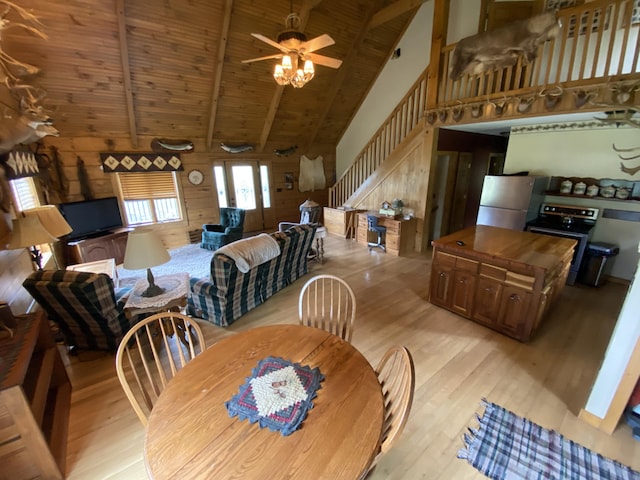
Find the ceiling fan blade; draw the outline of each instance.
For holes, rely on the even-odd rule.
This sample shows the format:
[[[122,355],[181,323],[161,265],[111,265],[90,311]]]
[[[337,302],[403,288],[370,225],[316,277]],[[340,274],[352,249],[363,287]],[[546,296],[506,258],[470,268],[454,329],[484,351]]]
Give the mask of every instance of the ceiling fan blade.
[[[321,55],[312,53],[308,53],[310,54],[305,54],[305,58],[311,59],[314,63],[336,69],[340,67],[343,62],[340,60]]]
[[[255,58],[251,59],[244,60],[240,63],[250,63],[263,60],[272,59],[278,59],[283,57],[283,53],[278,53],[280,54],[275,54],[273,55]]]
[[[285,53],[289,53],[289,50],[284,47],[276,42],[263,35],[255,33],[251,33],[252,36],[278,49]]]
[[[329,34],[324,34],[304,42],[299,46],[298,50],[306,53],[310,53],[325,47],[335,44],[335,42]]]

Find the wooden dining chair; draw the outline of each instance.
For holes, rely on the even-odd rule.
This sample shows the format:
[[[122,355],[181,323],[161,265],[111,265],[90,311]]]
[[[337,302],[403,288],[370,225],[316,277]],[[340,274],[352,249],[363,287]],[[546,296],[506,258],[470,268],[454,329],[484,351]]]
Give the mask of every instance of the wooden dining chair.
[[[163,312],[151,316],[137,323],[123,338],[119,345],[116,356],[116,366],[117,374],[126,395],[143,425],[146,427],[148,417],[157,399],[171,378],[192,359],[207,348],[201,327],[192,318],[176,312]]]
[[[299,324],[323,329],[338,336],[347,341],[351,341],[356,310],[356,301],[354,292],[348,284],[342,279],[333,275],[323,274],[311,278],[302,288],[299,299]]]
[[[375,369],[382,388],[384,403],[384,420],[379,451],[370,468],[363,478],[367,477],[374,469],[378,461],[392,446],[403,430],[408,419],[413,399],[415,384],[415,372],[413,359],[408,349],[403,346],[396,346],[389,349],[384,355]]]

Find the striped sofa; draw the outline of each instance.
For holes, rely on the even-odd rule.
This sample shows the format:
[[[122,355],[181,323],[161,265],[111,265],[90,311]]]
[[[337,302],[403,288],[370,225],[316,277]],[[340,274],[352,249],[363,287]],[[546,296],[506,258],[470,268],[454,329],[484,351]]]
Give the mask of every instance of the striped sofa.
[[[24,287],[44,310],[50,319],[58,325],[63,336],[65,344],[71,348],[115,351],[124,335],[138,319],[127,319],[123,309],[129,288],[114,290],[113,280],[106,274],[59,270],[42,270],[31,273],[23,283]]]
[[[266,301],[270,297],[308,272],[307,258],[314,238],[316,227],[312,225],[297,225],[283,232],[277,232],[270,234],[279,243],[280,255],[244,273],[240,272],[232,259],[223,254],[215,254],[211,261],[211,278],[199,279],[191,277],[187,314],[205,319],[216,325],[224,327],[228,326],[247,312]]]

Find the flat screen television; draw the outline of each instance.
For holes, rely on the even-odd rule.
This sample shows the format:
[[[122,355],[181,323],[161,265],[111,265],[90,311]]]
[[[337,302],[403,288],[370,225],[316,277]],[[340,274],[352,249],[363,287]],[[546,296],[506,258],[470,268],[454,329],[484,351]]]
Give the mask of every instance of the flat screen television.
[[[117,228],[123,227],[123,223],[118,201],[117,197],[109,197],[105,198],[83,201],[72,202],[59,204],[58,207],[61,213],[73,230],[64,238],[67,240],[77,240],[97,236],[101,234],[107,233]]]

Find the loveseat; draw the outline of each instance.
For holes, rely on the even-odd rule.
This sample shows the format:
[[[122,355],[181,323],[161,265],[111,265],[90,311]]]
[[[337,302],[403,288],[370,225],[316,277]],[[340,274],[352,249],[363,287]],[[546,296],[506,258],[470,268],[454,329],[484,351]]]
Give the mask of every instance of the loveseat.
[[[275,232],[268,235],[278,243],[280,253],[270,260],[251,268],[245,274],[240,270],[233,259],[225,253],[225,248],[233,246],[235,242],[224,247],[215,253],[211,261],[210,278],[199,279],[191,277],[187,311],[189,315],[205,319],[218,326],[226,327],[250,310],[263,303],[270,297],[308,272],[307,258],[314,238],[316,227],[312,225],[298,225],[290,228],[283,232]],[[244,242],[251,239],[243,239],[238,242]]]

